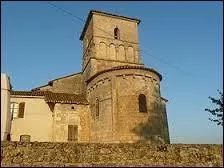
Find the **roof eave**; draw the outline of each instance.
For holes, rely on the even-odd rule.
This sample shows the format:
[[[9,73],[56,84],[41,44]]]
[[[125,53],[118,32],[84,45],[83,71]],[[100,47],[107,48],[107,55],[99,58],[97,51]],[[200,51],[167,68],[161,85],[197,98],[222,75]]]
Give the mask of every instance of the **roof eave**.
[[[148,68],[139,66],[119,66],[115,67],[101,71],[100,71],[92,76],[84,82],[88,83],[98,76],[104,73],[106,73],[112,71],[122,70],[127,69],[140,69],[150,71],[154,73],[159,76],[160,81],[162,81],[162,75],[160,73],[153,69],[152,68]]]
[[[80,102],[66,101],[52,100],[45,100],[46,103],[56,103],[67,104],[71,104],[84,105],[89,105],[89,103],[85,102]]]

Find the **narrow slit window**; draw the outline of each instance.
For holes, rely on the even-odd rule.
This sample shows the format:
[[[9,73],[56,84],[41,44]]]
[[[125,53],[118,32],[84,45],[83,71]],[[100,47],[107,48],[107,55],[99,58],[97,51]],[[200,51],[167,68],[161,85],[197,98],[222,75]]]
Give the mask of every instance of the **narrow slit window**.
[[[99,99],[96,99],[96,116],[98,119],[99,115]]]
[[[140,94],[139,97],[139,112],[146,113],[147,113],[147,107],[146,96],[144,94]]]
[[[118,28],[116,27],[114,30],[114,38],[116,39],[120,39],[120,32]]]

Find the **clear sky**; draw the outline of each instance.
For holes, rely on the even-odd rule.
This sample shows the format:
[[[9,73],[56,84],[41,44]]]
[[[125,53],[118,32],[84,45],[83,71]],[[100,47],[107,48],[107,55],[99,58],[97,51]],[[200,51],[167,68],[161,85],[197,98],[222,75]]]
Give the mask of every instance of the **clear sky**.
[[[169,100],[167,107],[168,120],[171,143],[223,143],[223,128],[209,121],[210,114],[204,111],[205,108],[213,107],[207,96],[218,96],[217,88],[222,90],[223,82],[223,50],[222,43],[223,32],[222,13],[223,7],[221,2],[158,2],[136,1],[124,2],[120,1],[108,2],[98,1],[80,2],[53,2],[57,5],[66,9],[75,15],[85,20],[90,10],[93,9],[141,19],[139,27],[139,39],[143,63],[148,67],[154,68],[164,76],[161,82],[161,92],[162,96]],[[14,2],[1,2],[1,71],[10,76],[12,85],[14,90],[28,90],[46,84],[50,80],[81,71],[82,45],[79,37],[85,23],[51,6],[46,2]]]

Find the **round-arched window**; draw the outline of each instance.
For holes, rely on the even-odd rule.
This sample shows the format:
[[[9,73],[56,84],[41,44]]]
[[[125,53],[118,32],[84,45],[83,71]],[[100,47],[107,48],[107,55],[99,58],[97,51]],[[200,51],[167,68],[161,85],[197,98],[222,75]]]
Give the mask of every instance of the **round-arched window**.
[[[140,94],[139,97],[139,112],[143,112],[147,113],[147,105],[146,96],[144,94]]]
[[[116,27],[114,30],[114,38],[116,39],[120,39],[120,32],[118,28]]]

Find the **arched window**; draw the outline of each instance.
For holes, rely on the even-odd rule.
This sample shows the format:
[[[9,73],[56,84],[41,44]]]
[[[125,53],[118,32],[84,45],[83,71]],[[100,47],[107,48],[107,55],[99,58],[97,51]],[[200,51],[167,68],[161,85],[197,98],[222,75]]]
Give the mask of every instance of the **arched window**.
[[[100,100],[96,99],[96,117],[99,117],[99,101]]]
[[[119,39],[120,37],[120,33],[118,28],[116,27],[114,30],[114,37],[115,39]]]
[[[140,94],[139,97],[139,112],[143,112],[147,113],[147,107],[146,96],[144,94]]]

